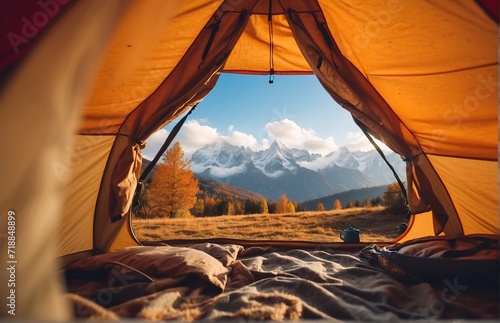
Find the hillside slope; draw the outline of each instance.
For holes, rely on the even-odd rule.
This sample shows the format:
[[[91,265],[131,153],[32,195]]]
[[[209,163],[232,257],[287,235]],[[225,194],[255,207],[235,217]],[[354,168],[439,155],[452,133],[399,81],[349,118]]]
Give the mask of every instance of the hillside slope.
[[[351,190],[338,193],[320,198],[316,199],[309,200],[302,203],[305,210],[315,210],[318,203],[322,203],[326,210],[331,210],[336,199],[340,201],[343,206],[350,200],[353,202],[357,200],[362,202],[366,199],[370,200],[378,197],[382,197],[387,188],[387,185],[381,185],[372,187],[356,189]]]

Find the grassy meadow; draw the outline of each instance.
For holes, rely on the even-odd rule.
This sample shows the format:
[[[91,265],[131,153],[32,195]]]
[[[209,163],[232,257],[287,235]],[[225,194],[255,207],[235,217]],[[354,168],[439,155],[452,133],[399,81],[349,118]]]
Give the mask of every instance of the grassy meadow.
[[[398,225],[404,221],[403,216],[391,214],[381,207],[356,208],[315,212],[311,211],[296,213],[239,215],[208,217],[139,219],[135,218],[132,222],[134,233],[140,241],[156,241],[178,239],[232,238],[250,240],[286,240],[309,241],[341,242],[338,231],[350,226],[361,230],[360,238],[362,242],[379,242],[392,240],[400,235]]]

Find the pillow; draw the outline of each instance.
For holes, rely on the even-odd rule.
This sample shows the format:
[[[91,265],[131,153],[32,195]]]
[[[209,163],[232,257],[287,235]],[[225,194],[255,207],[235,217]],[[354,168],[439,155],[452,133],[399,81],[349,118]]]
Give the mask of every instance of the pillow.
[[[229,270],[223,266],[221,262],[207,253],[194,249],[182,247],[160,246],[139,246],[135,247],[130,247],[104,254],[88,257],[77,261],[69,265],[66,270],[84,270],[109,269],[117,265],[109,262],[118,262],[131,267],[155,278],[172,278],[185,276],[189,274],[194,274],[220,288],[223,290],[226,283]]]
[[[442,283],[459,281],[467,284],[482,285],[498,285],[500,264],[498,260],[500,259],[498,236],[488,235],[449,237],[429,237],[416,239],[400,244],[396,244],[381,248],[375,245],[366,246],[360,253],[360,257],[375,265],[380,267],[400,280],[408,282],[417,282],[421,280],[438,282]]]
[[[244,249],[243,246],[233,244],[227,245],[221,245],[209,243],[202,243],[194,245],[189,247],[191,248],[202,251],[212,256],[221,262],[226,267],[232,264],[236,259],[239,253]]]

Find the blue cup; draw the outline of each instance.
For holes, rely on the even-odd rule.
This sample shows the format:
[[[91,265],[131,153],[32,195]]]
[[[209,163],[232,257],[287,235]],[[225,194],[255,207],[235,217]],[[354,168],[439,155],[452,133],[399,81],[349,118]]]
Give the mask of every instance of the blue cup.
[[[340,238],[346,243],[359,243],[360,241],[359,235],[361,231],[358,229],[350,227],[347,228],[343,230],[340,230]]]

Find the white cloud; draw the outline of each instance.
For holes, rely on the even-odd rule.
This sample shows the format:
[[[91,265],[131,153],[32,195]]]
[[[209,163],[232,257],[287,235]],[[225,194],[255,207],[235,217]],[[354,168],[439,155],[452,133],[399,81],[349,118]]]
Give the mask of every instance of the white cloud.
[[[209,144],[223,140],[222,136],[218,133],[217,128],[209,127],[211,126],[201,124],[199,120],[190,120],[185,123],[179,132],[175,140],[180,142],[186,156],[190,156],[193,152],[200,148],[204,147],[205,145]]]
[[[366,137],[361,131],[357,131],[353,132],[351,131],[347,133],[347,138],[348,142],[346,146],[351,152],[358,151],[367,151],[375,149]],[[385,152],[389,152],[392,150],[385,145],[385,144],[374,138],[378,146]]]
[[[322,156],[311,162],[305,161],[299,162],[298,164],[302,167],[310,169],[316,171],[320,169],[324,169],[325,168],[333,162],[333,159],[329,156]]]
[[[264,150],[268,149],[270,147],[270,143],[268,139],[263,139],[262,141],[262,145],[261,149]]]
[[[217,131],[217,129],[206,125],[202,125],[199,120],[190,120],[185,123],[173,141],[174,142],[180,142],[187,158],[190,158],[191,154],[198,149],[208,144],[219,141],[223,139]],[[166,129],[161,129],[149,137],[146,143],[146,147],[143,151],[143,156],[146,158],[152,160],[166,139],[169,133]]]
[[[319,153],[324,155],[336,150],[337,146],[332,137],[322,138],[316,135],[315,130],[302,128],[293,121],[288,119],[283,120],[266,124],[266,128],[270,137],[281,142],[287,147],[292,148],[305,149],[312,153]]]
[[[262,169],[261,170],[267,177],[274,178],[280,177],[280,176],[285,172],[280,170],[273,173],[269,173]]]
[[[177,139],[181,144],[187,156],[208,144],[224,141],[236,146],[241,146],[248,147],[255,150],[261,148],[256,138],[252,135],[235,130],[233,125],[228,126],[229,135],[223,135],[218,132],[217,128],[209,127],[211,126],[201,124],[198,120],[190,120],[182,127]]]
[[[199,164],[191,163],[191,170],[195,173],[202,173],[206,168],[206,166],[204,166],[201,164]]]
[[[142,151],[143,157],[149,160],[152,160],[156,155],[168,136],[169,132],[165,129],[161,129],[155,133],[148,138],[147,140],[145,149]]]
[[[239,166],[228,168],[224,168],[213,166],[210,167],[210,173],[211,175],[219,178],[223,178],[235,175],[244,172],[246,168],[246,164],[244,164]]]
[[[260,147],[257,140],[254,136],[250,134],[246,134],[238,131],[233,130],[228,137],[225,137],[227,142],[233,145],[238,146],[242,146],[250,148],[253,150],[258,150]]]
[[[216,142],[226,141],[232,145],[248,147],[254,150],[260,150],[264,146],[269,146],[265,139],[261,145],[253,135],[234,130],[234,126],[231,125],[228,127],[229,135],[223,135],[219,133],[217,129],[205,124],[207,120],[188,120],[183,126],[177,135],[173,142],[179,141],[184,151],[187,158],[190,158],[193,152],[209,144]],[[143,156],[148,159],[152,159],[156,154],[168,136],[168,131],[161,129],[151,136],[147,141],[146,147],[143,151]]]

